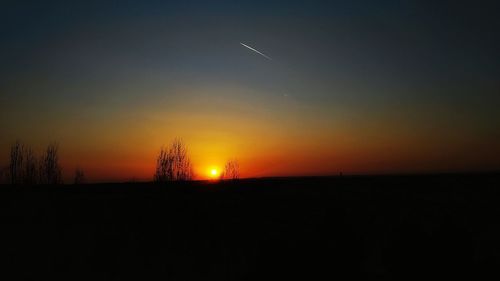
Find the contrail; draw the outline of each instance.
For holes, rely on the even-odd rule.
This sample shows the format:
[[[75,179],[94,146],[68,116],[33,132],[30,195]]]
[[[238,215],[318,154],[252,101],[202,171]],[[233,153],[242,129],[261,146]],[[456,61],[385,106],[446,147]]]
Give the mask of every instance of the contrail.
[[[269,60],[272,60],[272,58],[271,58],[259,51],[245,44],[240,42],[241,45],[261,55]]]

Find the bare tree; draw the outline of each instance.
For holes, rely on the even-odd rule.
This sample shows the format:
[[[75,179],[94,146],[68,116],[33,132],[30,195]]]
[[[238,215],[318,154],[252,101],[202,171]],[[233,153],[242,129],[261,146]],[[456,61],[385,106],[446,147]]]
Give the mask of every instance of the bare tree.
[[[76,168],[75,173],[74,184],[84,184],[86,180],[85,178],[84,171],[80,168]]]
[[[167,150],[162,147],[159,155],[157,159],[157,163],[154,177],[154,181],[158,182],[175,181],[184,181],[191,180],[193,176],[192,168],[189,156],[187,147],[181,139],[175,139]]]
[[[52,143],[48,145],[45,153],[42,158],[40,164],[40,175],[41,183],[50,184],[58,184],[62,183],[61,170],[59,165],[58,152],[58,143]]]
[[[169,175],[171,175],[171,171],[170,170],[172,166],[171,164],[172,160],[170,156],[167,152],[164,147],[162,147],[159,154],[157,158],[156,171],[155,169],[154,180],[156,182],[165,182],[169,179]]]
[[[10,155],[10,159],[9,170],[10,180],[11,184],[20,184],[22,183],[23,175],[23,163],[24,145],[18,140],[11,146]]]
[[[224,179],[228,179],[235,180],[240,178],[239,164],[237,160],[235,159],[234,159],[227,161],[227,163],[225,164],[224,171],[222,177]]]
[[[175,139],[171,145],[169,152],[173,160],[172,163],[172,173],[171,180],[178,180],[183,181],[192,179],[192,168],[189,156],[187,147],[181,139]]]
[[[24,152],[24,168],[23,183],[25,184],[32,185],[37,183],[37,160],[34,152],[32,148],[30,147],[25,147]]]

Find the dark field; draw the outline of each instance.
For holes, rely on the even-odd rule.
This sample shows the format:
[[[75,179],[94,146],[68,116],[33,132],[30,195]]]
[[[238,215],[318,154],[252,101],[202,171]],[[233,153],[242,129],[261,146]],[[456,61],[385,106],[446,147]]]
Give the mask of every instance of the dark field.
[[[1,241],[1,280],[124,280],[254,280],[267,279],[284,280],[293,277],[305,280],[392,279],[396,280],[464,277],[474,279],[498,279],[500,275],[500,176],[493,174],[476,175],[404,176],[269,179],[216,183],[199,182],[166,186],[141,183],[70,186],[0,187]]]

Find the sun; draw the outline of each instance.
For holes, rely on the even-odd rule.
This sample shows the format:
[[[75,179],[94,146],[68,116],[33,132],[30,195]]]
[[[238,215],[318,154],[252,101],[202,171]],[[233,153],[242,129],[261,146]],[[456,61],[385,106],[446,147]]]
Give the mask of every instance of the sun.
[[[211,168],[209,171],[209,177],[213,179],[215,179],[219,177],[220,173],[220,171],[216,168]]]

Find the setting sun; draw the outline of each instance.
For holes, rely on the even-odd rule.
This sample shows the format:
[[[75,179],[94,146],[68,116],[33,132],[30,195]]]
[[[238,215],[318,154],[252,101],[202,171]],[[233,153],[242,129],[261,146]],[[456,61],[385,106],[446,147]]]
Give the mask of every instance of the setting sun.
[[[211,168],[210,171],[209,176],[212,178],[216,178],[218,177],[220,173],[217,168]]]

